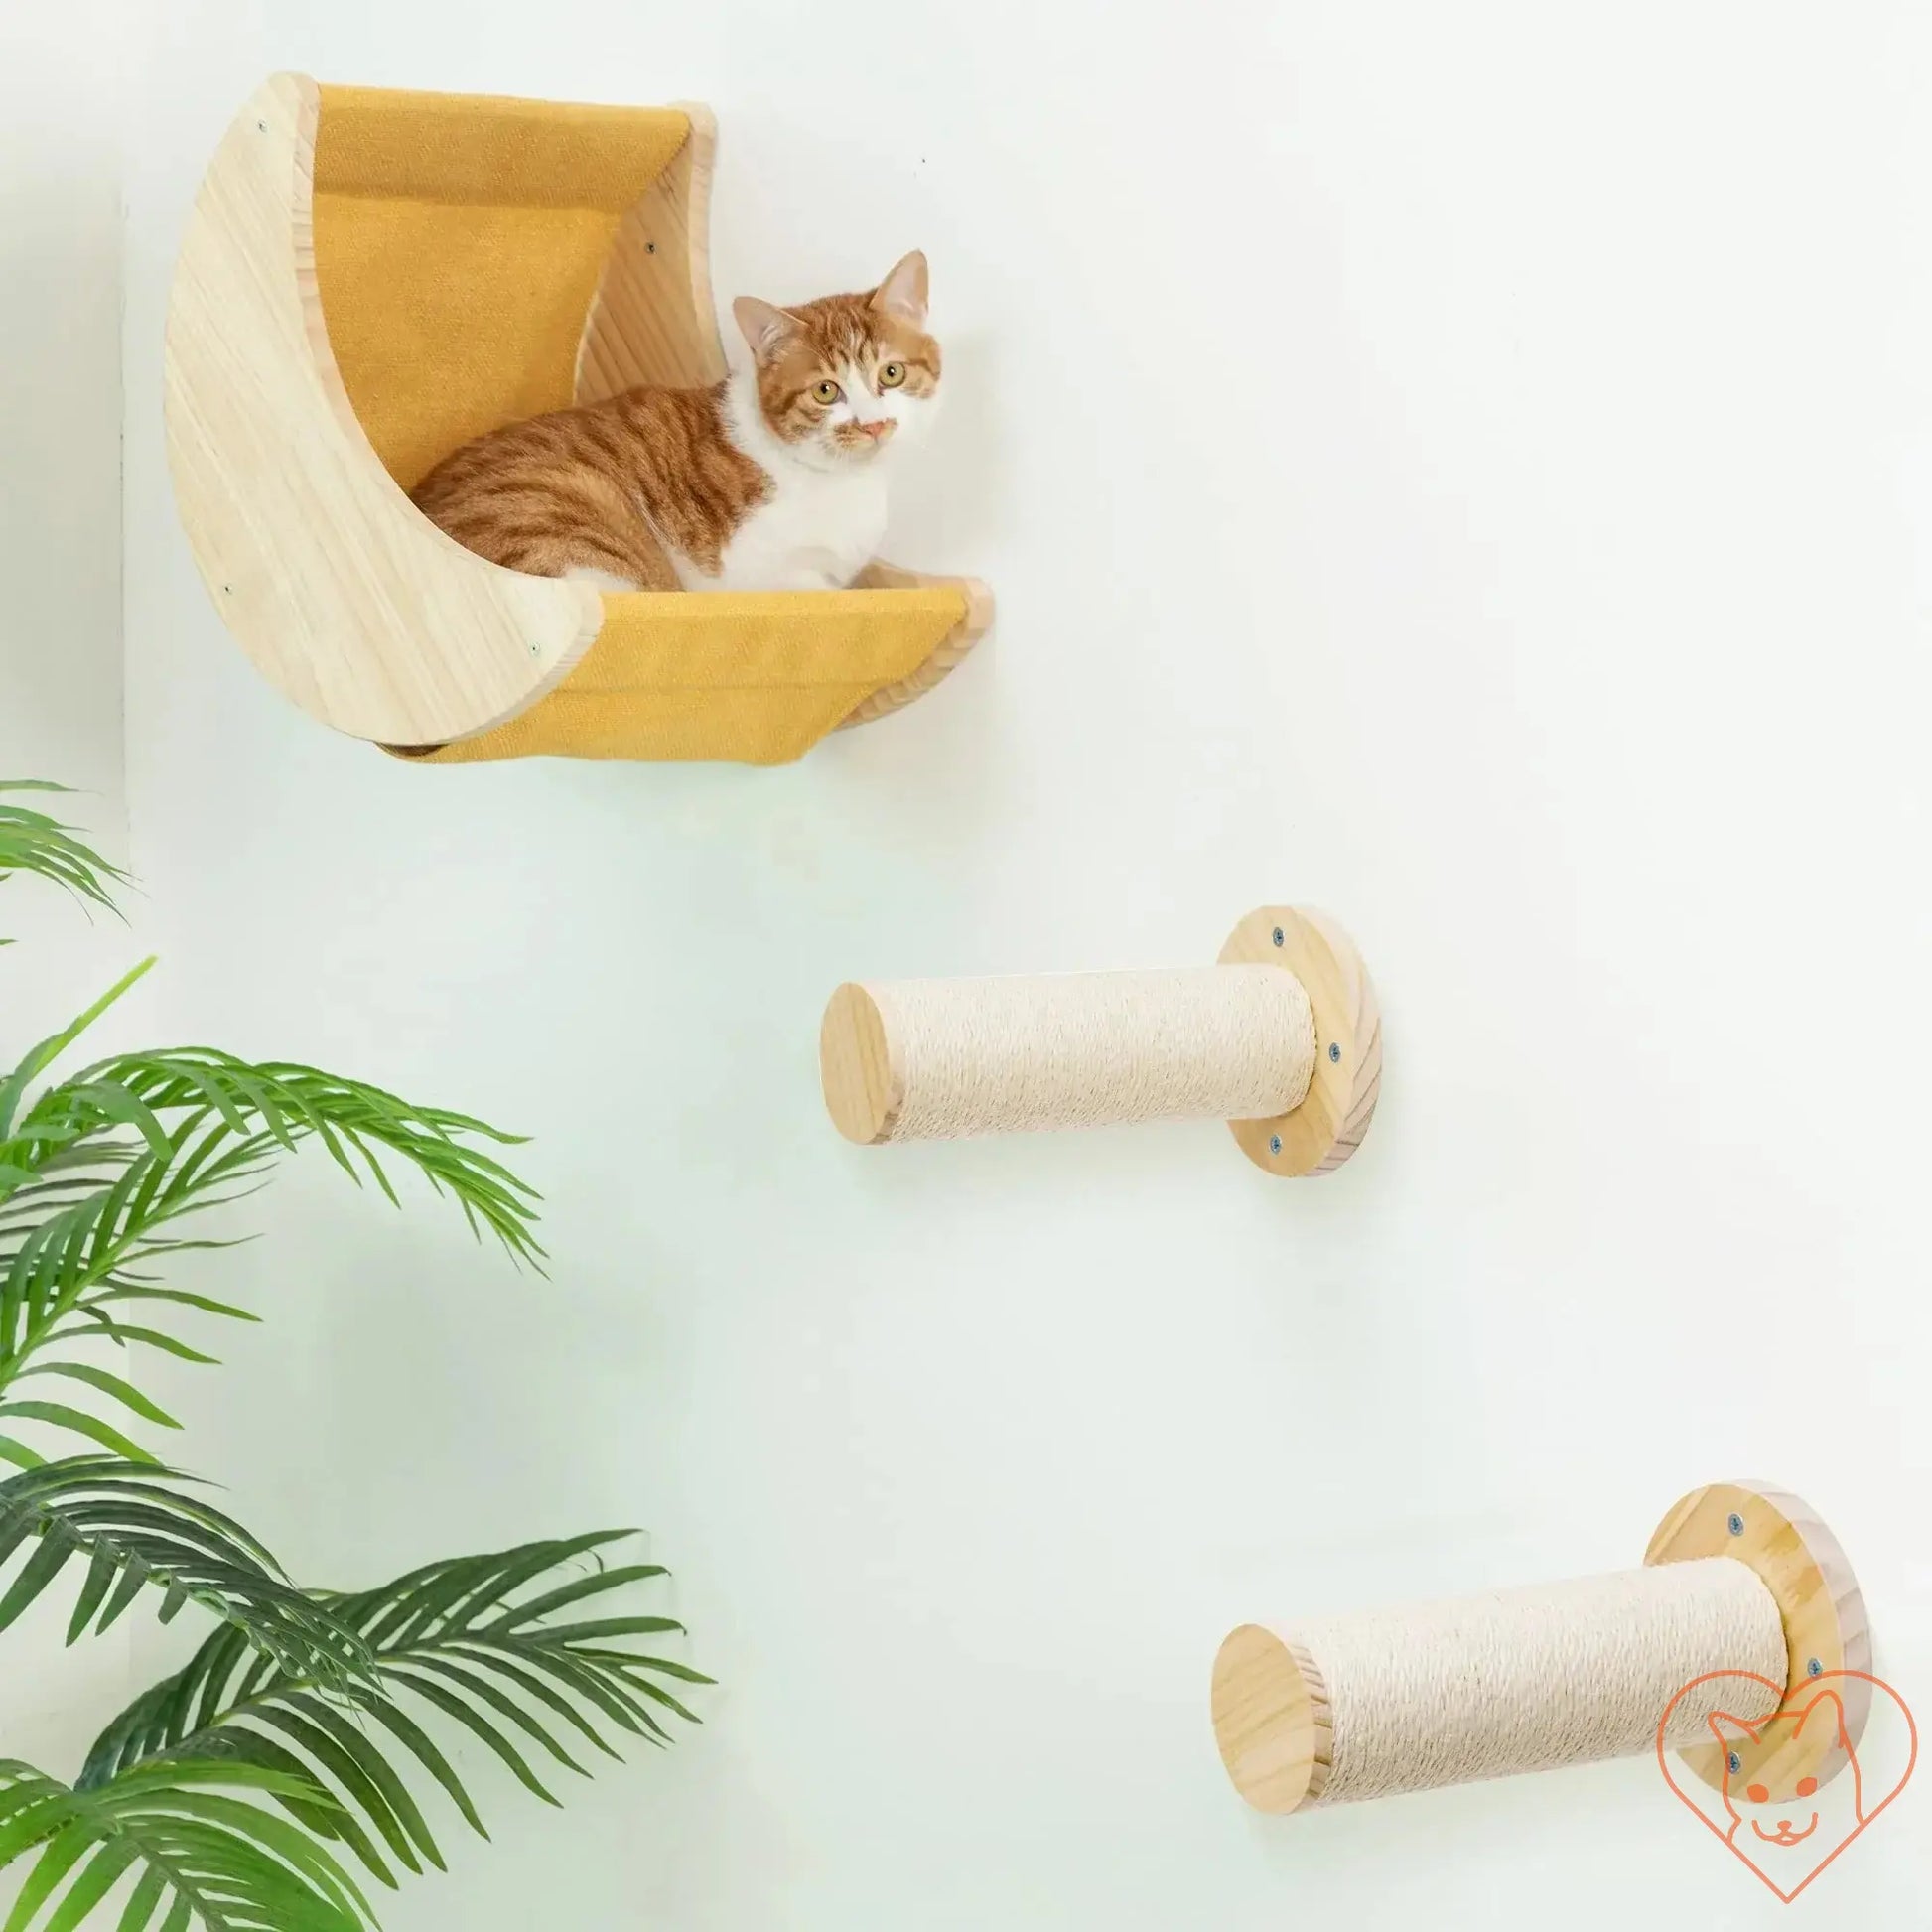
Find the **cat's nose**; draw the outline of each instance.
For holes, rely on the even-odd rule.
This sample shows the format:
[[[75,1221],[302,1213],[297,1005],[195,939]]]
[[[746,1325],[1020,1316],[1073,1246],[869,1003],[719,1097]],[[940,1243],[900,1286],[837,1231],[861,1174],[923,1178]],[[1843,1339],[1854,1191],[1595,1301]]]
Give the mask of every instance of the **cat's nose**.
[[[858,426],[863,433],[876,442],[882,442],[892,434],[897,426],[893,420],[883,419],[875,421],[861,422]]]

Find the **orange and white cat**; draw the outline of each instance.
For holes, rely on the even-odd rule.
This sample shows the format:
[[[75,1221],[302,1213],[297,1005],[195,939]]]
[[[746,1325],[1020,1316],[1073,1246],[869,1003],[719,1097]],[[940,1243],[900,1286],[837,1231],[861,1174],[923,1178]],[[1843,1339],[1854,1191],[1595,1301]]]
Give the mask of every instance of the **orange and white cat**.
[[[640,389],[490,431],[442,460],[411,492],[419,508],[459,543],[497,563],[534,574],[582,579],[608,590],[810,590],[848,586],[875,553],[887,521],[889,481],[900,451],[921,439],[936,407],[941,365],[939,345],[927,331],[928,271],[917,251],[900,260],[876,289],[782,308],[746,296],[733,305],[746,347],[725,381],[705,389]]]

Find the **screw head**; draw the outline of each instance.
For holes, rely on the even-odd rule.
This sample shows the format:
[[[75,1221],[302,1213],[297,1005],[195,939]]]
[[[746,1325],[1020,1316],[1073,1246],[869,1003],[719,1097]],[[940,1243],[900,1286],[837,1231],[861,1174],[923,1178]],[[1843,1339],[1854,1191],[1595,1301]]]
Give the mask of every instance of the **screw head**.
[[[1809,1676],[1816,1677],[1822,1674],[1823,1667],[1820,1659],[1813,1657],[1807,1660],[1807,1672]]]
[[[1272,929],[1272,943],[1278,948],[1283,947],[1285,943],[1285,931],[1279,924]]]
[[[1737,1536],[1742,1534],[1744,1527],[1744,1520],[1740,1514],[1733,1512],[1727,1517],[1727,1527],[1730,1535]]]
[[[646,243],[646,250],[647,254],[655,255],[656,249],[656,245],[654,241],[650,241]]]
[[[1338,1042],[1331,1042],[1327,1050],[1327,1056],[1331,1063],[1339,1064],[1342,1056],[1341,1048]]]
[[[1279,1156],[1282,1150],[1282,1141],[1279,1135],[1271,1136],[1269,1145],[1271,1154]]]
[[[1727,1765],[1730,1772],[1736,1775],[1741,1769],[1741,1760],[1739,1754],[1733,1749],[1727,1755]]]

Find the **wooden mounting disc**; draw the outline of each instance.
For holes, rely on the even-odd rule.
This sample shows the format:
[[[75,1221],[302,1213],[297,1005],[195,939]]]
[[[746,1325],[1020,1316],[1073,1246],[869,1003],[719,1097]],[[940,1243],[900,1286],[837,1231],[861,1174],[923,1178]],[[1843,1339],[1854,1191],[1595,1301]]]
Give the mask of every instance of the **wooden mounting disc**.
[[[1786,1697],[1825,1672],[1870,1672],[1871,1652],[1864,1603],[1849,1560],[1828,1527],[1800,1498],[1759,1483],[1731,1482],[1708,1485],[1687,1495],[1664,1518],[1645,1552],[1646,1566],[1720,1555],[1746,1563],[1770,1588],[1782,1616],[1788,1648]],[[1782,1725],[1761,1741],[1737,1741],[1738,1769],[1728,1772],[1732,1785],[1761,1781],[1781,1791],[1808,1774],[1827,1784],[1849,1761],[1833,1733],[1809,1725],[1802,1734]],[[1857,1676],[1832,1680],[1844,1704],[1847,1730],[1855,1749],[1869,1714],[1871,1685]],[[1680,1751],[1679,1760],[1715,1790],[1725,1788],[1727,1752],[1715,1741]]]
[[[1251,1623],[1238,1626],[1223,1640],[1214,1663],[1211,1682],[1211,1714],[1217,1747],[1229,1779],[1250,1807],[1275,1815],[1287,1815],[1318,1801],[1327,1785],[1333,1756],[1331,1708],[1320,1670],[1309,1652],[1269,1627]]]
[[[1315,910],[1264,905],[1248,914],[1236,927],[1218,955],[1222,964],[1272,964],[1290,971],[1307,990],[1314,1016],[1316,1056],[1309,1093],[1288,1115],[1227,1123],[1248,1158],[1268,1173],[1286,1177],[1333,1172],[1355,1152],[1366,1132],[1377,1104],[1382,1058],[1379,1010],[1366,970],[1351,940],[1332,920]]]

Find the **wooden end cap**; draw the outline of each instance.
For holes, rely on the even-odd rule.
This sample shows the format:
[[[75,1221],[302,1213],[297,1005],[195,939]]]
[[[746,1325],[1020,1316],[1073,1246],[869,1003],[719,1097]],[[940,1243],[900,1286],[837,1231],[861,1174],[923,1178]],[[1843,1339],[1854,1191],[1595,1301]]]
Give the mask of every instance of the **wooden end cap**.
[[[1226,1773],[1243,1799],[1258,1811],[1287,1816],[1318,1800],[1327,1783],[1332,1761],[1332,1730],[1326,1687],[1312,1658],[1300,1646],[1265,1626],[1250,1623],[1238,1627],[1223,1640],[1213,1665],[1210,1707],[1216,1741]]]
[[[903,1071],[896,1066],[884,1017],[871,993],[862,984],[846,983],[837,988],[827,1005],[821,1025],[820,1067],[825,1104],[836,1128],[847,1140],[860,1145],[878,1145],[890,1139],[903,1102]]]

